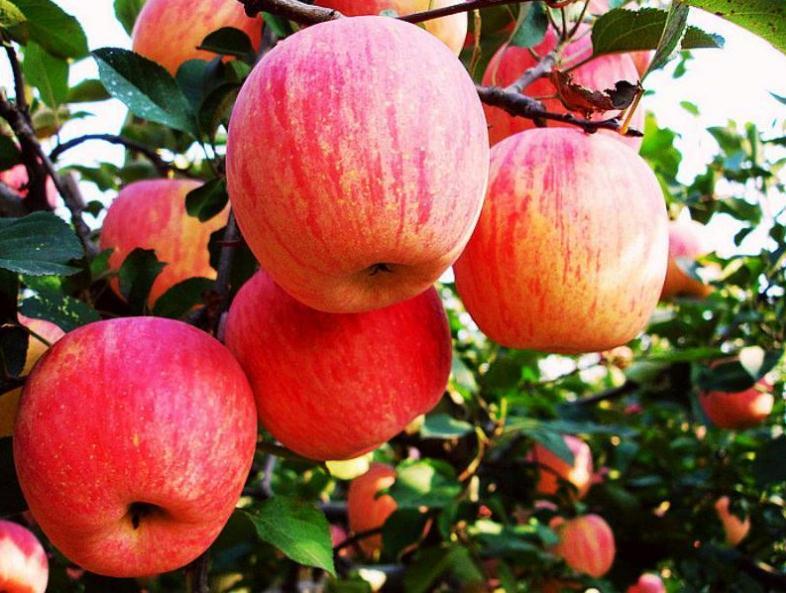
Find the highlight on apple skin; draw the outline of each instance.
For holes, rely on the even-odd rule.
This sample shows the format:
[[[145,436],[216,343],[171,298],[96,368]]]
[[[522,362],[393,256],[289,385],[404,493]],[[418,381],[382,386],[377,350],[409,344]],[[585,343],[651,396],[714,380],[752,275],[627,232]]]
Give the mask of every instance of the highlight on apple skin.
[[[9,521],[0,519],[0,590],[4,593],[44,593],[47,586],[49,571],[47,556],[41,544],[33,533],[19,524]]]
[[[200,186],[201,182],[193,180],[176,179],[156,179],[134,182],[123,188],[110,205],[105,219],[100,238],[100,249],[114,249],[109,259],[109,270],[118,271],[127,256],[136,248],[154,249],[158,260],[167,263],[154,282],[148,298],[148,303],[151,307],[161,295],[176,284],[193,277],[216,278],[216,272],[210,265],[208,246],[211,234],[225,226],[228,218],[228,209],[203,224],[198,218],[189,216],[185,207],[185,199],[188,193]],[[120,296],[119,282],[116,277],[109,282],[113,290]]]
[[[599,579],[608,572],[613,564],[616,553],[615,541],[612,530],[603,518],[595,514],[587,514],[573,519],[565,520],[558,517],[552,520],[551,527],[558,533],[559,541],[552,551],[564,560],[567,565],[574,570]]]
[[[237,2],[221,0],[146,0],[136,21],[132,35],[132,47],[134,51],[159,64],[175,75],[182,64],[190,59],[199,59],[209,61],[217,57],[216,53],[197,49],[209,34],[219,29],[229,27],[241,30],[248,36],[256,50],[260,48],[263,22],[261,18],[249,18],[245,13],[243,5]]]
[[[71,561],[92,572],[113,577],[148,576],[180,568],[195,559],[214,541],[235,507],[253,460],[257,436],[257,424],[252,391],[239,365],[224,346],[205,333],[182,322],[152,317],[133,317],[101,321],[82,326],[60,339],[36,366],[25,384],[13,439],[13,449],[19,483],[33,517],[51,542]]]
[[[391,487],[395,481],[396,474],[394,469],[390,465],[379,463],[372,463],[368,472],[354,479],[350,484],[347,497],[347,511],[350,530],[355,534],[381,527],[398,506],[395,501],[390,495],[384,494],[377,496],[380,491]],[[375,555],[382,547],[382,535],[374,535],[360,540],[359,545],[365,555],[371,557]]]
[[[626,593],[666,593],[666,589],[660,577],[654,574],[648,573],[641,575],[637,582],[629,587]]]
[[[741,519],[730,511],[730,500],[728,496],[723,496],[718,498],[715,504],[715,509],[724,530],[726,543],[730,546],[735,547],[746,538],[751,528],[750,518],[748,517]]]
[[[288,295],[264,272],[259,272],[240,289],[231,306],[226,325],[226,343],[247,374],[255,395],[260,422],[282,444],[303,456],[319,460],[351,459],[374,449],[403,430],[411,420],[433,408],[443,396],[450,372],[452,352],[450,334],[444,309],[435,289],[387,308],[356,314],[330,314],[311,309]]]
[[[334,20],[305,28],[276,46],[257,65],[240,92],[230,124],[227,153],[228,192],[239,225],[248,244],[264,268],[285,291],[312,308],[334,313],[359,312],[380,308],[415,296],[427,290],[461,253],[480,214],[488,173],[488,145],[486,123],[473,81],[457,58],[436,38],[415,25],[387,17],[367,16]],[[321,101],[313,101],[316,88],[322,93]]]
[[[713,292],[713,287],[689,276],[680,266],[681,262],[690,263],[712,251],[708,240],[706,227],[698,222],[690,220],[677,220],[669,222],[669,257],[667,273],[661,295],[661,299],[667,299],[677,296],[685,296],[697,298],[704,298]]]
[[[539,443],[536,443],[527,458],[539,466],[538,479],[536,490],[542,494],[553,495],[557,493],[562,481],[566,481],[573,485],[577,498],[581,499],[585,496],[591,487],[594,473],[592,454],[588,445],[579,438],[572,435],[565,435],[563,438],[566,445],[571,451],[574,457],[573,464],[567,463],[554,453]]]
[[[626,145],[601,134],[589,135],[574,129],[547,128],[525,131],[504,140],[492,148],[489,188],[481,217],[467,248],[454,266],[458,293],[472,318],[489,338],[506,347],[561,353],[598,352],[624,344],[643,330],[656,306],[665,277],[668,247],[666,208],[659,183],[648,165]]]
[[[754,427],[765,421],[772,411],[774,404],[774,397],[772,393],[772,384],[765,378],[746,390],[734,393],[719,391],[704,391],[699,394],[699,402],[705,414],[717,428],[741,430]]]

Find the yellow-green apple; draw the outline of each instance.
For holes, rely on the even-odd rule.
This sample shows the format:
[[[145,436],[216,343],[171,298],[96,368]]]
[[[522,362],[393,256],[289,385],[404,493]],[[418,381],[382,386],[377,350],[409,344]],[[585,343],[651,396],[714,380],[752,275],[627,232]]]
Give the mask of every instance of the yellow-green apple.
[[[751,387],[743,391],[734,393],[721,391],[704,391],[699,394],[699,401],[704,412],[716,427],[727,429],[745,429],[759,425],[769,416],[773,408],[774,400],[772,393],[773,385],[764,377]]]
[[[23,198],[27,197],[28,193],[28,175],[26,167],[21,163],[7,170],[0,172],[0,181],[8,186]],[[54,209],[57,205],[58,193],[53,181],[51,177],[47,177],[46,186],[47,201],[50,207]]]
[[[317,0],[315,4],[337,10],[347,16],[377,15],[385,11],[392,11],[401,16],[463,3],[464,0]],[[457,56],[461,52],[467,34],[468,20],[466,11],[436,19],[425,21],[423,27],[445,43]]]
[[[153,283],[147,302],[152,306],[159,297],[175,284],[193,277],[216,278],[216,272],[210,265],[208,245],[211,234],[226,225],[228,210],[203,223],[187,214],[184,201],[188,193],[200,185],[200,181],[190,180],[159,179],[134,182],[124,187],[109,207],[100,236],[101,249],[114,249],[108,261],[110,269],[117,272],[127,256],[136,248],[154,249],[159,260],[167,264]],[[116,293],[120,294],[118,281],[115,277],[109,284]]]
[[[658,575],[648,573],[641,575],[638,581],[627,589],[627,593],[666,593],[666,589],[661,579]]]
[[[240,30],[248,35],[254,48],[258,50],[261,42],[262,22],[261,18],[251,18],[246,15],[241,3],[223,0],[147,0],[137,18],[132,35],[132,47],[134,51],[160,64],[174,75],[183,63],[192,59],[210,60],[216,57],[215,53],[197,49],[209,34],[221,28],[231,27]]]
[[[395,481],[395,469],[388,465],[380,463],[373,463],[368,472],[354,479],[350,484],[347,497],[347,511],[350,530],[356,534],[382,527],[388,518],[397,508],[396,502],[390,495],[384,494],[378,495],[381,490],[391,487]],[[366,556],[373,556],[382,548],[382,535],[375,535],[361,539],[359,545]]]
[[[703,256],[713,250],[709,247],[706,227],[698,222],[690,220],[676,220],[669,223],[669,257],[667,273],[662,290],[661,298],[666,299],[676,296],[687,296],[703,298],[709,295],[713,291],[712,287],[688,275],[681,266],[690,265],[698,258]]]
[[[52,543],[69,559],[89,571],[112,577],[146,576],[180,568],[203,553],[218,535],[234,509],[251,466],[257,439],[256,412],[252,393],[242,369],[222,344],[202,331],[178,321],[151,317],[134,317],[95,322],[69,332],[42,357],[25,384],[14,432],[13,448],[20,485],[33,517]]]
[[[284,40],[261,60],[244,85],[233,111],[227,149],[227,172],[230,198],[245,239],[264,268],[285,291],[312,308],[337,313],[368,311],[399,302],[423,292],[458,258],[477,221],[487,180],[488,150],[486,124],[474,84],[461,63],[440,41],[415,25],[378,15],[338,19],[309,27]],[[315,88],[321,93],[321,101],[314,101]]]
[[[562,50],[562,57],[557,68],[564,69],[583,62],[571,73],[575,83],[592,90],[601,91],[614,87],[615,83],[622,80],[635,84],[639,77],[632,58],[625,54],[613,54],[601,56],[582,63],[592,57],[592,41],[587,29],[582,26],[577,37]],[[538,59],[532,55],[532,49],[503,44],[489,63],[483,78],[483,84],[505,87],[513,83],[527,70],[537,64]],[[515,133],[534,128],[535,124],[532,120],[511,115],[501,108],[484,105],[489,128],[490,142],[494,144]],[[563,113],[568,111],[556,96],[557,89],[549,77],[543,77],[533,82],[521,92],[541,100],[548,111]],[[550,28],[543,41],[533,49],[540,57],[556,49],[559,36]],[[604,133],[622,141],[637,150],[641,143],[641,138],[622,136],[612,130]],[[644,110],[638,109],[630,125],[635,129],[643,130]],[[616,112],[603,112],[592,115],[592,119],[605,119],[613,116]],[[570,125],[549,121],[548,126]]]
[[[51,322],[44,320],[31,318],[18,314],[19,323],[31,332],[29,338],[24,367],[22,374],[28,375],[49,346],[59,340],[65,334],[58,326]],[[0,437],[10,436],[13,431],[13,426],[17,413],[22,388],[18,388],[0,396]]]
[[[747,516],[744,520],[731,512],[730,508],[730,500],[728,496],[722,496],[716,501],[715,506],[716,512],[722,524],[724,531],[727,544],[733,547],[737,546],[749,533],[751,526],[750,520]]]
[[[386,308],[359,314],[330,314],[311,309],[289,296],[264,272],[259,272],[242,287],[231,306],[226,325],[226,343],[247,374],[255,394],[260,422],[279,441],[301,455],[318,460],[352,459],[374,449],[400,432],[413,418],[428,411],[439,401],[445,390],[451,366],[451,341],[445,313],[438,295],[433,288],[416,297]]]
[[[5,520],[0,520],[0,590],[4,593],[44,593],[48,580],[48,561],[45,551],[35,535],[21,525]]]
[[[557,533],[559,541],[552,551],[564,560],[567,565],[574,570],[586,574],[595,578],[599,578],[606,574],[613,564],[616,551],[614,536],[612,530],[603,518],[595,514],[589,514],[567,520],[557,517],[552,520],[551,526]]]
[[[536,488],[539,493],[550,495],[556,494],[562,481],[568,481],[576,490],[577,498],[583,498],[589,490],[592,483],[594,471],[591,451],[588,445],[579,438],[571,435],[565,435],[563,438],[566,445],[573,454],[574,459],[572,464],[566,462],[550,450],[537,442],[528,456],[528,458],[539,466],[539,476]]]
[[[659,183],[647,164],[628,146],[601,134],[588,135],[576,129],[547,128],[524,131],[505,140],[492,149],[489,188],[481,217],[468,246],[454,267],[458,292],[473,319],[488,337],[507,347],[566,353],[595,352],[614,348],[632,339],[644,328],[657,303],[667,266],[667,214]]]

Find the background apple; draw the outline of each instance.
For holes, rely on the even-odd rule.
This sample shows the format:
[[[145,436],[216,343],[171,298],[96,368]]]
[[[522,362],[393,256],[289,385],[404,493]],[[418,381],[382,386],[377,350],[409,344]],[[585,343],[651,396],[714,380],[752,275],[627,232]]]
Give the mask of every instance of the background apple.
[[[329,312],[359,312],[394,304],[425,291],[459,256],[477,221],[487,180],[488,150],[486,124],[473,82],[459,61],[436,38],[414,25],[386,17],[370,16],[341,19],[308,27],[279,44],[255,68],[239,94],[230,126],[227,157],[228,192],[245,239],[263,266],[281,287],[306,305]],[[277,175],[260,177],[260,171],[275,171]],[[323,94],[319,102],[314,101],[315,88]]]
[[[607,573],[613,564],[616,551],[614,537],[612,530],[603,518],[595,514],[587,514],[573,519],[565,520],[561,518],[555,518],[550,526],[558,533],[559,542],[552,551],[563,559],[570,568],[596,578],[600,578]]]
[[[493,147],[489,187],[481,218],[464,253],[454,266],[458,291],[470,315],[488,337],[507,347],[566,353],[603,351],[624,344],[642,331],[656,305],[665,274],[667,255],[667,212],[657,179],[644,161],[625,144],[598,134],[590,136],[574,129],[550,128],[520,132]]]
[[[265,272],[259,272],[241,288],[231,307],[226,326],[226,343],[247,373],[256,397],[260,420],[266,429],[287,447],[304,456],[320,460],[350,459],[374,449],[401,431],[415,417],[430,410],[443,396],[451,366],[451,341],[445,313],[437,293],[433,288],[414,298],[387,308],[360,314],[329,314],[310,309],[289,296]]]
[[[19,524],[0,519],[0,590],[4,593],[44,593],[47,585],[49,569],[46,553],[34,534]]]
[[[135,248],[154,249],[159,260],[167,263],[153,284],[147,301],[151,307],[159,297],[174,285],[192,277],[216,278],[216,272],[210,265],[208,245],[211,234],[227,224],[228,209],[204,223],[186,213],[185,200],[188,193],[199,186],[201,182],[192,180],[156,179],[132,183],[124,188],[109,206],[100,237],[101,249],[113,249],[109,262],[110,270],[118,271],[125,259]],[[109,284],[119,296],[119,282],[115,277]]]
[[[27,184],[29,180],[27,170],[22,163],[4,171],[0,171],[0,182],[4,183],[19,194],[24,199],[28,194]],[[54,209],[57,205],[58,199],[58,192],[51,177],[47,177],[46,186],[47,201],[50,207]]]
[[[395,500],[389,495],[385,494],[377,496],[380,490],[390,488],[395,481],[395,471],[391,466],[380,463],[373,463],[368,472],[354,479],[350,484],[347,497],[347,510],[350,529],[354,533],[359,533],[381,527],[397,507]],[[359,545],[366,556],[372,556],[382,548],[382,535],[375,535],[360,540]]]
[[[232,513],[251,466],[257,435],[253,396],[242,371],[227,349],[207,334],[181,322],[153,317],[134,317],[102,321],[83,326],[67,334],[51,348],[36,367],[25,385],[15,428],[13,446],[19,482],[33,516],[52,543],[68,558],[89,571],[108,576],[146,576],[179,568],[196,558],[210,545]]]
[[[209,34],[221,28],[230,27],[241,30],[249,36],[255,49],[260,48],[262,29],[262,19],[246,17],[243,5],[237,2],[220,0],[146,0],[133,28],[132,45],[134,51],[160,64],[174,75],[183,63],[192,59],[212,60],[216,57],[214,53],[197,49]]]
[[[578,498],[583,498],[591,487],[594,472],[592,454],[588,445],[579,438],[571,435],[564,435],[564,441],[575,457],[572,465],[564,461],[554,453],[539,443],[536,443],[528,458],[539,465],[539,477],[537,485],[537,491],[542,494],[552,495],[557,493],[561,480],[569,481],[575,488]]]
[[[661,298],[666,299],[676,296],[688,296],[703,298],[709,295],[713,290],[712,286],[703,283],[685,273],[678,262],[689,264],[712,251],[705,226],[693,220],[677,220],[669,222],[669,257],[667,273],[662,291]]]
[[[753,386],[743,391],[734,393],[719,391],[708,391],[699,393],[699,401],[704,412],[716,427],[727,429],[745,429],[759,425],[772,413],[774,398],[772,394],[772,384],[766,379],[762,379]]]
[[[751,527],[751,523],[749,518],[741,519],[730,511],[730,500],[728,496],[722,496],[715,502],[715,508],[724,530],[727,544],[735,548],[748,534]]]
[[[630,586],[627,590],[627,593],[666,593],[666,589],[660,577],[654,574],[643,574],[635,584]]]

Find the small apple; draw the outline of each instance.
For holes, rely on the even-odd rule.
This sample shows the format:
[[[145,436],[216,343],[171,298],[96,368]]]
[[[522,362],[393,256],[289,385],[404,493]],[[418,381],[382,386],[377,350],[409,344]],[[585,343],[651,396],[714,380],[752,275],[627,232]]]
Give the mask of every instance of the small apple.
[[[774,398],[772,394],[773,385],[764,377],[750,388],[740,392],[734,393],[719,391],[708,391],[699,393],[699,402],[704,412],[716,427],[727,429],[744,429],[756,426],[765,421],[772,411],[774,404]]]
[[[45,551],[35,535],[21,525],[8,521],[0,519],[0,590],[4,593],[44,593],[46,589],[48,580],[48,561]]]
[[[26,167],[21,163],[9,169],[0,172],[0,182],[4,183],[13,190],[18,193],[21,198],[26,198],[28,194],[28,175]],[[51,177],[47,177],[46,186],[47,201],[52,210],[57,206],[58,196],[57,190]]]
[[[612,530],[603,518],[595,514],[588,514],[568,520],[556,517],[551,521],[551,526],[557,533],[559,541],[552,551],[558,556],[562,558],[570,568],[598,579],[606,574],[612,566],[616,552],[614,536]]]
[[[372,463],[368,472],[350,482],[347,499],[347,510],[350,530],[356,534],[382,527],[387,519],[397,508],[396,502],[390,495],[384,494],[378,496],[379,492],[392,486],[395,481],[395,471],[393,467],[380,463]],[[366,556],[373,556],[382,548],[382,535],[375,535],[361,539],[358,544]]]
[[[630,586],[627,590],[627,593],[666,593],[666,589],[660,577],[654,574],[643,574],[635,584]]]
[[[83,326],[62,337],[39,361],[25,384],[14,432],[13,447],[19,482],[33,517],[52,543],[69,559],[89,571],[112,577],[147,576],[180,568],[202,554],[216,538],[235,507],[252,463],[257,439],[256,410],[248,381],[229,351],[214,338],[182,322],[152,316],[105,320]]]
[[[736,547],[748,534],[751,527],[751,523],[749,518],[741,519],[730,511],[730,500],[728,496],[722,496],[715,502],[715,508],[724,530],[726,538],[726,542],[729,546]]]
[[[587,444],[579,438],[571,435],[564,435],[564,442],[573,454],[574,460],[572,464],[567,463],[550,450],[537,442],[528,456],[528,458],[539,466],[539,478],[536,488],[539,493],[550,495],[556,494],[562,481],[567,481],[575,487],[577,498],[582,498],[586,495],[592,485],[594,469],[591,450]]]
[[[661,295],[661,299],[667,299],[677,296],[688,296],[698,298],[707,297],[713,290],[712,286],[706,284],[686,274],[679,264],[688,264],[712,251],[710,247],[705,226],[695,221],[689,220],[677,220],[669,222],[669,253],[668,268]]]

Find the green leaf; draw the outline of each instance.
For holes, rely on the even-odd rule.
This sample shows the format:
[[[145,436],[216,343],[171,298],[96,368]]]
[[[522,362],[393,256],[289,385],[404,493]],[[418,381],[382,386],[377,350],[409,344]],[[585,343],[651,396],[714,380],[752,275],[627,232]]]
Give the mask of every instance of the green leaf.
[[[753,465],[753,473],[759,487],[764,487],[774,484],[786,482],[786,465],[783,461],[786,457],[786,436],[781,436],[766,443],[757,453]]]
[[[21,306],[21,312],[28,317],[50,321],[60,327],[63,331],[68,332],[83,325],[100,320],[100,315],[94,308],[77,299],[58,291],[50,290],[38,290],[36,294],[24,300]]]
[[[686,4],[697,7],[728,20],[750,31],[766,40],[779,50],[786,53],[786,4],[781,0],[685,0]]]
[[[397,476],[395,482],[388,492],[398,503],[399,508],[417,508],[421,506],[440,508],[451,502],[461,491],[461,486],[456,479],[453,468],[444,461],[432,459],[406,460],[396,468]]]
[[[510,45],[521,47],[532,47],[540,43],[544,38],[549,23],[545,8],[541,2],[530,2],[525,4],[521,5],[515,29],[510,41]]]
[[[225,182],[221,179],[213,179],[189,192],[186,198],[186,209],[189,216],[196,217],[202,222],[208,221],[223,211],[228,201],[228,197]]]
[[[772,370],[783,356],[783,350],[772,350],[764,353],[759,363],[753,367],[749,365],[744,365],[741,361],[737,360],[711,366],[701,366],[697,368],[695,380],[701,390],[706,391],[720,391],[730,393],[735,393],[748,389]]]
[[[0,134],[0,171],[6,170],[20,163],[21,161],[21,155],[19,149],[14,141],[9,137],[3,134]]]
[[[232,27],[225,27],[209,34],[202,42],[198,49],[207,51],[222,55],[226,55],[244,59],[254,59],[256,52],[250,39],[247,34],[240,30]]]
[[[473,427],[470,423],[456,419],[448,414],[440,413],[427,416],[421,430],[421,436],[424,438],[436,438],[441,439],[458,438],[464,436],[473,432]]]
[[[94,51],[93,55],[98,63],[100,80],[111,95],[124,103],[134,115],[199,137],[190,104],[172,76],[161,66],[133,52],[117,48],[103,48]]]
[[[482,575],[474,563],[467,548],[455,544],[436,548],[430,548],[422,550],[418,553],[416,560],[408,569],[404,576],[404,590],[408,593],[426,593],[432,590],[435,582],[446,573],[451,572],[461,583],[478,582],[483,580]]]
[[[32,41],[27,46],[24,53],[23,72],[28,82],[33,86],[38,89],[43,102],[54,109],[66,101],[68,94],[68,83],[69,67],[68,62],[63,59],[55,57],[45,51],[40,45]]]
[[[92,79],[85,79],[69,90],[66,102],[71,103],[96,102],[103,101],[111,97],[103,85],[100,80]]]
[[[200,129],[202,133],[212,138],[219,126],[228,124],[230,115],[240,89],[241,85],[237,83],[226,83],[212,90],[207,96],[200,107],[198,116]]]
[[[71,260],[83,257],[82,245],[70,227],[63,221],[50,212],[36,212],[22,218],[14,218],[0,219],[0,267],[19,273],[31,275],[69,275],[79,272],[78,268],[67,265]]]
[[[215,287],[215,281],[207,278],[194,277],[175,284],[157,299],[153,311],[155,316],[179,319],[188,313],[194,307],[204,302],[204,296]]]
[[[151,287],[166,263],[158,261],[154,250],[149,250],[138,248],[132,251],[125,259],[118,273],[121,293],[133,311],[138,312],[144,311]]]
[[[667,15],[663,29],[652,60],[646,72],[642,77],[643,79],[650,72],[655,70],[665,65],[676,49],[684,34],[687,26],[687,21],[689,10],[689,6],[678,0],[673,0]]]
[[[264,11],[262,14],[265,26],[269,27],[273,34],[280,39],[283,39],[292,33],[292,28],[289,22],[286,18],[277,16]]]
[[[24,22],[26,19],[25,15],[12,3],[8,0],[0,0],[0,27],[7,29],[18,25]]]
[[[311,566],[323,569],[331,574],[335,575],[329,526],[325,515],[312,504],[298,499],[282,496],[275,496],[260,505],[257,509],[244,512],[254,526],[260,539],[273,545],[294,561],[306,566]]]
[[[51,0],[14,0],[14,3],[26,17],[26,21],[15,28],[13,37],[25,43],[28,39],[40,44],[48,53],[60,58],[81,58],[87,55],[89,51],[85,34],[80,24],[75,18],[64,11]]]
[[[17,514],[26,510],[27,506],[20,488],[18,482],[13,456],[12,438],[0,438],[0,474],[3,478],[0,482],[0,516],[8,516]]]
[[[410,546],[417,543],[424,535],[424,531],[429,516],[418,509],[411,508],[409,509],[397,509],[386,521],[382,529],[383,552],[385,557],[396,560],[403,551]]]
[[[114,9],[116,17],[128,34],[131,35],[138,16],[146,0],[114,0]]]
[[[784,105],[786,105],[786,97],[770,92],[770,95],[779,102]]]

